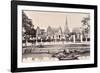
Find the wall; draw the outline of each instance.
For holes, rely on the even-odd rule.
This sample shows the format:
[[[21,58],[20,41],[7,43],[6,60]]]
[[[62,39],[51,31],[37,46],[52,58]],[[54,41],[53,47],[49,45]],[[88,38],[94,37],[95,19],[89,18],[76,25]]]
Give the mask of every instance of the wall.
[[[10,23],[10,19],[11,15],[10,10],[10,0],[0,0],[0,73],[10,73],[10,52],[11,54],[10,49],[11,49],[10,46],[11,45],[10,42],[10,35],[11,33],[10,28],[11,30]],[[67,3],[82,4],[87,4],[98,5],[98,13],[100,13],[100,0],[33,0],[36,1],[41,1],[52,2]],[[91,73],[99,73],[100,71],[100,67],[96,68],[92,68],[78,69],[63,70],[48,71],[44,71],[38,72],[36,73],[55,73],[53,72],[58,73],[75,73],[73,72],[80,73],[88,73],[86,72]],[[100,14],[98,14],[98,21],[100,17]],[[99,40],[98,44],[100,42],[100,38],[97,40]],[[98,47],[98,52],[100,52],[100,50]],[[100,34],[98,34],[98,37],[100,37]],[[98,25],[98,28],[100,27],[100,25]],[[98,60],[100,61],[100,57]],[[100,31],[100,29],[97,30]],[[100,53],[98,54],[99,56],[100,54]],[[28,71],[27,73],[29,73]],[[30,73],[32,73],[31,71]],[[99,24],[100,22],[98,23]]]

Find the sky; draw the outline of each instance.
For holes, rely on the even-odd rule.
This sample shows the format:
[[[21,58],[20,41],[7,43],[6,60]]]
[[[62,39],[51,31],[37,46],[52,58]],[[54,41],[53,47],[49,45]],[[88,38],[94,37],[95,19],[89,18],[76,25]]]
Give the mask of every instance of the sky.
[[[42,29],[45,29],[46,30],[48,26],[51,26],[53,28],[57,28],[61,27],[62,29],[63,30],[64,30],[66,23],[68,27],[71,32],[74,28],[81,27],[82,26],[82,22],[81,22],[84,16],[85,17],[86,17],[90,14],[86,13],[79,13],[69,12],[71,13],[65,12],[67,13],[63,12],[57,12],[47,11],[49,12],[45,11],[46,12],[42,11],[35,11],[29,10],[31,11],[27,10],[24,10],[25,14],[29,17],[28,18],[32,19],[32,22],[34,26],[34,28],[37,28],[38,26]]]

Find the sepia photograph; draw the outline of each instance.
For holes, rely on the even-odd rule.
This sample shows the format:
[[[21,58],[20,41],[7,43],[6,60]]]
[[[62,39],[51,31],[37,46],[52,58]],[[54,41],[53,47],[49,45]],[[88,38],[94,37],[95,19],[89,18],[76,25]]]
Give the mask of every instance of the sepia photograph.
[[[62,12],[42,11],[26,10],[22,10],[22,62],[26,62],[43,61],[51,61],[74,60],[85,60],[90,59],[90,39],[91,41],[90,34],[90,15],[89,13],[75,12]]]
[[[11,39],[12,43],[11,48],[11,64],[12,72],[32,71],[50,70],[63,69],[81,68],[92,67],[97,67],[97,6],[89,5],[68,4],[58,3],[35,2],[22,1],[12,1],[12,7],[11,32],[12,30]]]

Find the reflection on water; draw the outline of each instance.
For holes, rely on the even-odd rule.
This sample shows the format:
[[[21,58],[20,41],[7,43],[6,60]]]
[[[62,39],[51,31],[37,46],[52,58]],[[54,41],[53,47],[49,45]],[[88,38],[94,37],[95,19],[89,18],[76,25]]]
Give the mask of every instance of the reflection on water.
[[[59,59],[55,57],[53,57],[49,54],[40,54],[42,55],[38,54],[30,54],[32,55],[27,55],[30,57],[25,57],[23,58],[23,62],[31,62],[35,61],[37,62],[40,61],[38,62],[42,61],[40,62],[45,61],[59,61]],[[78,60],[86,60],[90,59],[90,56],[82,56],[78,57]]]
[[[32,62],[37,61],[35,62],[40,61],[38,62],[43,61],[54,61],[69,60],[85,60],[90,59],[90,45],[84,45],[80,44],[76,45],[75,43],[75,45],[73,44],[69,45],[71,44],[65,45],[66,44],[62,45],[47,45],[43,47],[31,46],[33,47],[27,47],[26,51],[25,52],[22,56],[23,60],[23,62]]]
[[[73,56],[72,58],[73,53],[71,54],[72,53],[68,54],[62,54],[64,53],[60,54],[62,53],[52,54],[48,54],[42,53],[44,54],[24,54],[23,57],[23,62],[27,62],[40,61],[38,62],[43,61],[62,61],[59,59],[60,57],[66,60],[74,60]],[[77,58],[77,60],[86,60],[90,59],[90,53],[78,54],[75,54],[74,52],[74,57],[77,55],[78,55]],[[63,57],[64,56],[66,57]],[[76,59],[75,58],[75,60],[76,60]]]

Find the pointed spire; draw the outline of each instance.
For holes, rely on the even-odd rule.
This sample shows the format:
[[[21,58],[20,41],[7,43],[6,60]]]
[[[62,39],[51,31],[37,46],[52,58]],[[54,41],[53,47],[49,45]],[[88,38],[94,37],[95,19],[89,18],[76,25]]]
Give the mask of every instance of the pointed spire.
[[[64,34],[65,34],[69,33],[68,24],[67,20],[67,16],[66,15],[65,25]]]

